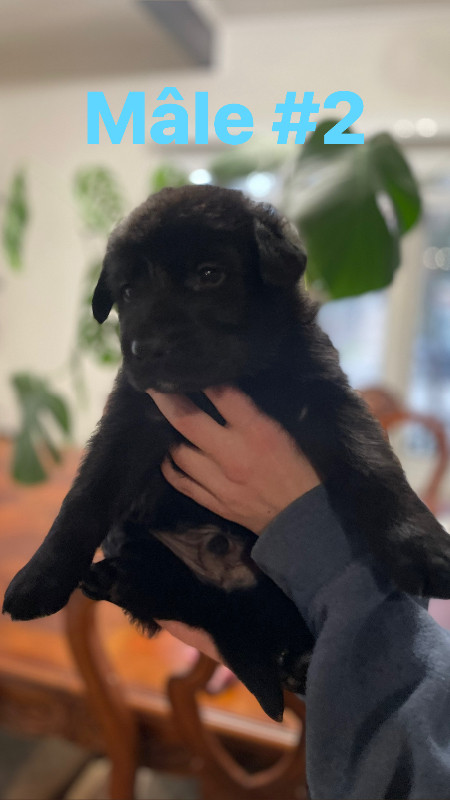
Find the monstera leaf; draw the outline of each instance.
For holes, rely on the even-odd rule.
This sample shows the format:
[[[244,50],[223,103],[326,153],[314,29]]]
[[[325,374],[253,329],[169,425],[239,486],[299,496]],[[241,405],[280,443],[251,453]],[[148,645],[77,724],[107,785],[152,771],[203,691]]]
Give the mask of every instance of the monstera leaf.
[[[26,192],[26,185],[25,174],[23,170],[19,170],[13,177],[10,190],[7,196],[3,225],[3,243],[5,252],[9,263],[13,270],[17,270],[21,269],[23,265],[23,256],[22,258],[25,234],[29,217],[29,213]]]
[[[70,434],[71,424],[68,408],[64,400],[58,395],[50,391],[46,382],[42,379],[27,373],[12,375],[11,382],[16,394],[21,412],[21,427],[15,438],[12,470],[14,478],[22,483],[31,484],[46,480],[47,474],[41,458],[50,456],[53,461],[59,462],[61,458],[60,450],[53,440],[48,429],[50,421],[66,435]]]
[[[285,188],[284,209],[300,230],[308,251],[307,280],[325,299],[337,299],[383,288],[390,284],[400,261],[400,239],[418,220],[421,210],[419,191],[414,177],[400,150],[390,135],[383,132],[362,144],[324,144],[324,134],[336,123],[328,121],[320,125],[301,150],[290,178]]]
[[[86,270],[78,320],[76,344],[77,353],[72,355],[70,362],[72,374],[79,396],[85,395],[85,384],[82,374],[82,365],[78,354],[85,353],[101,365],[116,365],[121,357],[118,336],[118,321],[115,313],[101,326],[93,319],[91,305],[92,297],[102,266],[100,258],[95,258]],[[101,247],[104,253],[107,234],[125,212],[125,204],[120,187],[113,173],[107,167],[95,166],[79,170],[74,178],[74,192],[81,219],[88,232],[98,234],[105,240]]]
[[[74,181],[74,195],[83,224],[89,231],[99,234],[107,234],[124,213],[124,202],[121,190],[117,180],[112,172],[108,168],[100,166],[83,168],[76,173]]]

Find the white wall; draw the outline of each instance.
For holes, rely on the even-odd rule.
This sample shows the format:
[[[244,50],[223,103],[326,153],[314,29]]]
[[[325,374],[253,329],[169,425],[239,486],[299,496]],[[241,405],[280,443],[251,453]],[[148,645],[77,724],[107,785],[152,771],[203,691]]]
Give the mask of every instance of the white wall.
[[[161,159],[161,149],[151,145],[133,145],[128,132],[121,145],[112,145],[105,135],[99,146],[86,144],[86,91],[103,89],[114,114],[118,114],[129,90],[147,91],[148,122],[158,94],[166,85],[175,85],[184,96],[187,108],[192,108],[195,90],[209,91],[211,111],[228,102],[243,102],[254,112],[255,130],[269,135],[275,104],[283,99],[286,91],[314,90],[318,102],[337,89],[349,89],[361,93],[366,109],[359,128],[368,131],[392,124],[398,117],[434,116],[443,130],[450,131],[450,49],[448,45],[450,10],[428,4],[422,9],[391,10],[385,7],[371,10],[250,19],[224,23],[217,66],[211,70],[143,76],[121,80],[94,79],[82,82],[6,87],[0,88],[0,195],[4,193],[15,168],[23,164],[28,172],[32,218],[26,246],[26,267],[23,274],[11,275],[0,253],[0,427],[7,432],[16,425],[16,408],[7,379],[11,372],[28,369],[49,375],[64,362],[73,338],[81,280],[90,243],[83,242],[70,188],[74,172],[80,166],[100,163],[112,166],[120,177],[131,206],[146,197],[149,173]],[[112,371],[90,368],[91,402],[77,417],[77,440],[84,441],[98,418],[112,380]],[[164,159],[174,156],[169,146],[163,153]],[[68,389],[67,381],[57,380],[60,389]]]

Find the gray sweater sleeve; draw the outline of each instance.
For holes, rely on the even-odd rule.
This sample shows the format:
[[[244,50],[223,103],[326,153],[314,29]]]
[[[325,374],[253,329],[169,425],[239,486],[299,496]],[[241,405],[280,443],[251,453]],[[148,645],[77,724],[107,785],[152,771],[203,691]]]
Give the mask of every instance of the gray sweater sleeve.
[[[309,670],[306,694],[307,712],[307,777],[312,800],[371,800],[413,798],[420,800],[450,800],[450,634],[439,626],[418,603],[406,594],[398,592],[379,570],[362,544],[359,548],[349,542],[329,504],[324,487],[318,487],[292,503],[261,534],[252,552],[255,561],[295,603],[315,636],[316,643]]]

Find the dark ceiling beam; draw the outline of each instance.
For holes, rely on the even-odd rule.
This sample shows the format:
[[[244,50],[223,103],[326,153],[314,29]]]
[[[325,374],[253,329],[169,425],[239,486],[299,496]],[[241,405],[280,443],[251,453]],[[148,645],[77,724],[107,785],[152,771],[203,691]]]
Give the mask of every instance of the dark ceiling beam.
[[[168,31],[193,59],[194,63],[200,66],[208,66],[212,64],[213,44],[213,32],[212,25],[201,16],[193,3],[189,0],[138,0],[140,6],[150,14]]]

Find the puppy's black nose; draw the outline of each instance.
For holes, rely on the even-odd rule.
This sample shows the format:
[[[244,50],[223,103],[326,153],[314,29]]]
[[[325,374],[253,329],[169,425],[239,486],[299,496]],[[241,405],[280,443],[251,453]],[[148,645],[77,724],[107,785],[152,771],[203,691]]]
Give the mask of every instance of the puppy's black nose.
[[[149,359],[158,359],[168,355],[173,348],[162,337],[152,337],[151,339],[141,340],[133,340],[131,346],[131,352],[138,360]]]

